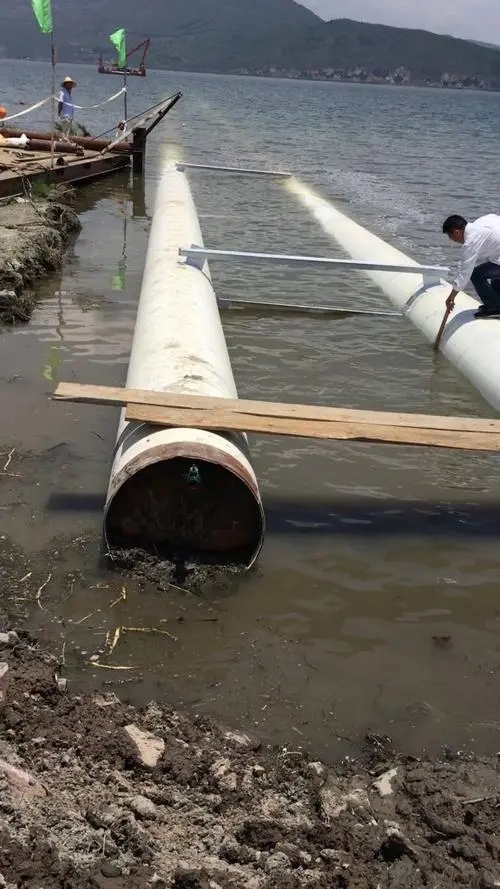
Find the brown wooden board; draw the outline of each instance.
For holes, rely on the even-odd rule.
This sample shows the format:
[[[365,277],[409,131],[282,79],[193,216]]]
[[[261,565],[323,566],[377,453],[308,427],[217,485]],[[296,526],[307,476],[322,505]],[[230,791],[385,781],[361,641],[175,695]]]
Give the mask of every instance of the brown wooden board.
[[[329,440],[347,440],[365,442],[477,450],[500,451],[500,433],[445,430],[387,425],[377,425],[369,423],[332,420],[306,420],[293,417],[266,417],[239,413],[229,408],[221,408],[205,410],[169,408],[136,404],[127,405],[125,420],[145,422],[166,427],[179,427],[196,428],[215,431],[241,431],[250,433],[291,436]]]
[[[500,436],[500,419],[460,417],[361,410],[346,408],[220,398],[180,394],[169,392],[156,392],[113,387],[60,382],[53,395],[54,399],[74,402],[121,406],[136,404],[184,410],[230,410],[242,419],[249,416],[255,418],[276,418],[310,422],[317,421],[352,423],[362,423],[366,425],[398,427],[448,431],[453,433],[472,432]]]

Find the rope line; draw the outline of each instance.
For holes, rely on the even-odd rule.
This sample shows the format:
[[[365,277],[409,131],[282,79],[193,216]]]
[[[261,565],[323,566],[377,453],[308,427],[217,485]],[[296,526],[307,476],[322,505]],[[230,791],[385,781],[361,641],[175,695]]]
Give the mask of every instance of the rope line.
[[[136,115],[130,117],[122,123],[126,124],[126,128],[119,133],[106,149],[101,152],[107,151],[115,145],[126,139],[133,133],[135,128],[148,122],[160,111],[157,110],[167,105],[167,103],[174,99],[177,94],[176,92],[166,99],[159,102],[144,111]],[[112,128],[100,134],[95,138],[99,138],[111,132]],[[129,125],[132,121],[139,121],[135,123],[130,128]]]
[[[51,97],[48,96],[28,108],[16,113],[3,118],[1,122],[3,124],[7,122],[18,118],[38,109],[49,102]],[[81,106],[73,103],[73,107],[78,110],[92,110],[100,108],[106,104],[115,100],[121,96],[127,90],[123,86],[119,91],[97,104],[89,106]],[[58,96],[54,96],[55,101],[58,101]]]
[[[49,96],[35,104],[30,107],[19,112],[15,114],[2,118],[2,123],[12,120],[27,114],[39,108],[51,100]]]
[[[108,98],[97,104],[89,106],[82,106],[72,103],[72,108],[79,110],[92,110],[97,109],[110,102],[116,99],[120,96],[126,91],[126,87],[122,87],[119,91]],[[58,96],[54,96],[55,100],[58,101]]]

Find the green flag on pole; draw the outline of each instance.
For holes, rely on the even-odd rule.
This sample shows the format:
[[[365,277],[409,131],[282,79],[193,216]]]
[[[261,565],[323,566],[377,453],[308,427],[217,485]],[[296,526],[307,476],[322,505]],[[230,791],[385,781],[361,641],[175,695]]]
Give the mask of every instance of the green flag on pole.
[[[52,19],[51,0],[31,0],[33,10],[41,31],[47,34],[52,33],[53,28]]]
[[[126,48],[125,31],[122,27],[109,36],[109,38],[117,52],[118,67],[122,68],[126,66]]]

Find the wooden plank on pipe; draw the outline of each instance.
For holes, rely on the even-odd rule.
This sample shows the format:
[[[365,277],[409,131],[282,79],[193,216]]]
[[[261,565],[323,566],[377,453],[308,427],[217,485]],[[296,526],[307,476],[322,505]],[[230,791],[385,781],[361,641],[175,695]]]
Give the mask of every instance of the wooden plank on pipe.
[[[241,414],[229,408],[222,408],[206,410],[170,408],[132,404],[127,406],[125,417],[126,421],[138,421],[166,427],[183,427],[217,431],[238,431],[250,433],[291,436],[329,440],[348,440],[364,442],[423,446],[473,450],[500,450],[500,433],[478,432],[461,432],[442,430],[371,424],[360,422],[314,420],[286,417],[266,417],[248,414]]]
[[[500,434],[500,420],[491,418],[447,417],[433,415],[370,411],[344,408],[233,399],[178,394],[170,392],[157,392],[114,387],[60,382],[53,395],[53,399],[82,403],[122,406],[134,404],[190,410],[229,409],[240,415],[251,415],[263,417],[288,418],[307,421],[349,422],[361,422],[378,426],[384,425],[426,429],[445,430],[456,432],[482,432],[490,434]]]

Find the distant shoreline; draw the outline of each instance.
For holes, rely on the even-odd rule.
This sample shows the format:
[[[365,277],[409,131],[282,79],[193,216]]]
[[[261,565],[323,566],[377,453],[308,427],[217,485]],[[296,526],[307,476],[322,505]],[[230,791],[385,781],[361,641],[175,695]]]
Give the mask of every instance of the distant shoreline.
[[[207,70],[165,66],[157,66],[148,68],[149,73],[156,71],[170,71],[174,73],[179,73],[215,76],[235,76],[273,80],[294,80],[338,84],[352,84],[360,86],[408,87],[456,92],[500,93],[500,86],[491,86],[482,82],[478,85],[459,81],[445,84],[437,82],[426,82],[422,80],[413,80],[399,81],[380,79],[364,79],[354,76],[348,77],[319,75],[312,72],[303,74],[278,69],[275,73],[265,72],[249,69],[231,70]],[[0,62],[7,62],[11,61],[43,64],[48,60],[41,58],[9,58],[5,56],[0,58]],[[58,64],[75,64],[94,68],[94,62],[60,58]],[[459,75],[450,75],[455,78]]]
[[[363,79],[352,77],[332,77],[295,74],[284,71],[275,74],[258,72],[249,70],[242,70],[230,72],[212,72],[248,77],[254,77],[272,80],[297,80],[313,82],[353,84],[363,86],[411,87],[456,92],[500,92],[500,87],[489,86],[484,83],[480,85],[457,83],[444,84],[436,82],[429,83],[424,81],[412,80],[401,82],[379,79]],[[208,72],[195,72],[199,73],[210,73]]]

